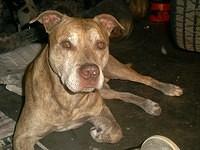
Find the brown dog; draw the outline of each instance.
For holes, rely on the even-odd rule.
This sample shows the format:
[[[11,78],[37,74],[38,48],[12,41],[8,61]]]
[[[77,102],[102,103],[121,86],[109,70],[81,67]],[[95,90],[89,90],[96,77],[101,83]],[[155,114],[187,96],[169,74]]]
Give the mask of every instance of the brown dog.
[[[98,15],[92,19],[84,19],[72,18],[55,11],[46,11],[37,17],[34,21],[38,20],[43,24],[49,36],[49,43],[46,47],[28,68],[26,76],[25,89],[25,95],[26,97],[25,104],[17,125],[14,137],[14,150],[33,150],[36,142],[49,133],[55,131],[62,131],[76,128],[88,121],[94,125],[90,132],[92,138],[98,142],[103,142],[114,143],[119,141],[122,136],[122,131],[108,108],[103,102],[103,98],[108,99],[118,98],[137,105],[142,108],[147,112],[153,115],[160,115],[160,108],[158,104],[150,100],[128,93],[117,92],[109,88],[104,81],[104,76],[108,79],[118,79],[134,81],[143,83],[161,91],[167,95],[174,96],[178,96],[182,94],[182,90],[178,87],[174,85],[160,82],[150,77],[140,75],[129,67],[119,62],[113,57],[109,55],[109,36],[115,26],[119,26],[123,28],[113,16],[105,14]]]

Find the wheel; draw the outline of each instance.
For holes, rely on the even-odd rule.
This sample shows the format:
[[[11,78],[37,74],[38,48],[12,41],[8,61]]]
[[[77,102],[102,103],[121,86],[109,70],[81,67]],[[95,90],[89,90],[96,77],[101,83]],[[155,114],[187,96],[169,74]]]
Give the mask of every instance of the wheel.
[[[200,52],[200,0],[173,0],[175,1],[171,1],[171,24],[172,34],[174,39],[176,43],[180,48],[192,51]]]

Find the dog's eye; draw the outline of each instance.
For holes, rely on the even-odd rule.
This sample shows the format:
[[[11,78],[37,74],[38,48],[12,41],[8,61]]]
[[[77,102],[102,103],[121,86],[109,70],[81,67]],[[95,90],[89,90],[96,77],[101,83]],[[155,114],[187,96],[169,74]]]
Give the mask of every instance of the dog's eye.
[[[98,41],[97,44],[97,48],[101,50],[106,48],[106,43],[102,41]]]
[[[61,44],[62,47],[68,49],[69,49],[73,46],[72,45],[70,41],[62,41]]]

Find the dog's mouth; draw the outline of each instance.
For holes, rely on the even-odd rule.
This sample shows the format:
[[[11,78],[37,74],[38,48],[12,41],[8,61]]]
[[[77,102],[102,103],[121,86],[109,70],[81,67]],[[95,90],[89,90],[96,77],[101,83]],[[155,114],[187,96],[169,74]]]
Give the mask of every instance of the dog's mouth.
[[[91,92],[95,90],[96,89],[100,89],[102,87],[103,83],[102,84],[100,80],[96,81],[87,81],[79,79],[80,80],[76,80],[78,81],[71,83],[72,82],[68,82],[65,84],[68,89],[72,92],[74,93],[83,92]]]
[[[88,87],[81,86],[77,86],[79,85],[75,86],[70,84],[67,84],[65,85],[68,90],[74,93],[85,92],[91,92],[95,90],[97,88],[95,87],[90,87],[86,86]]]
[[[94,89],[98,89],[99,78],[96,82],[96,79],[95,81],[91,80],[92,81],[84,80],[80,80],[79,86],[80,90],[86,92],[90,92],[94,90]]]

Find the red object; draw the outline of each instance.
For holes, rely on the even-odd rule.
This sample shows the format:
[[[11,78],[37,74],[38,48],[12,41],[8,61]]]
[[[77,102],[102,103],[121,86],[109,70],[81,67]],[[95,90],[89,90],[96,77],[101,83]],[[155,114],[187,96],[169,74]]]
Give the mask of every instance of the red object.
[[[170,18],[169,12],[170,10],[170,4],[168,3],[164,3],[152,2],[150,8],[150,12],[151,10],[150,14],[149,19],[151,22],[168,22]]]

